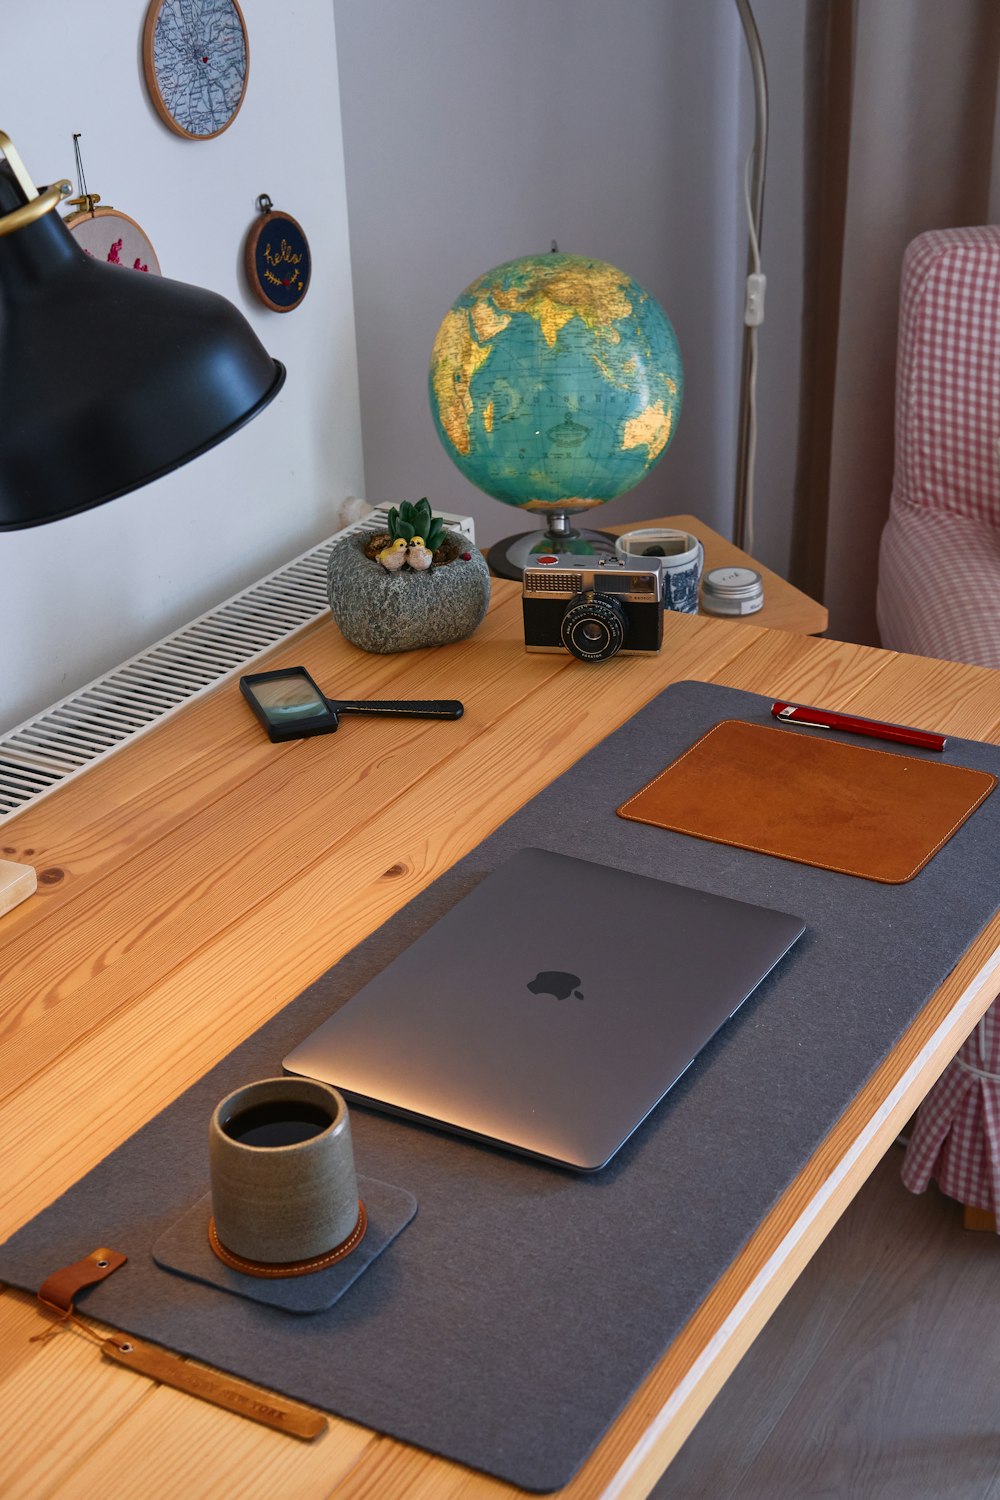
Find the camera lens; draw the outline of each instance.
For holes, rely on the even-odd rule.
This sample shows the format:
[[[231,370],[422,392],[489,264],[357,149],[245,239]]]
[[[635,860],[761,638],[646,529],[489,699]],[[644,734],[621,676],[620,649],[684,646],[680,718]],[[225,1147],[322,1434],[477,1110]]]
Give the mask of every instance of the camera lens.
[[[596,661],[608,659],[619,651],[625,640],[628,629],[628,618],[620,601],[611,594],[598,594],[590,589],[575,596],[566,609],[561,624],[561,638],[565,648],[581,660]]]

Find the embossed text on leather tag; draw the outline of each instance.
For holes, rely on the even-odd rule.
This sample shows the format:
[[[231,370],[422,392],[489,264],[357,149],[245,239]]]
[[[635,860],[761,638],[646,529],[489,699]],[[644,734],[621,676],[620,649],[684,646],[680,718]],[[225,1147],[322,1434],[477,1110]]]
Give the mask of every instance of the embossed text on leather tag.
[[[288,1400],[250,1383],[184,1360],[166,1350],[122,1334],[116,1334],[102,1342],[102,1352],[108,1357],[170,1387],[180,1390],[275,1429],[306,1440],[312,1440],[326,1430],[328,1423],[324,1416],[299,1403]]]

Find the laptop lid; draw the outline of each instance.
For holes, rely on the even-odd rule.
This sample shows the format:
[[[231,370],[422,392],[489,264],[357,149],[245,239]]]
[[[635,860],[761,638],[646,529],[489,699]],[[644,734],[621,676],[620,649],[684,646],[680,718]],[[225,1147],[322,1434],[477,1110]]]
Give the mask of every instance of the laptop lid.
[[[580,1170],[595,1170],[606,1164],[707,1043],[805,930],[794,916],[548,851],[524,848],[502,863],[283,1060],[286,1070],[332,1083],[352,1099]]]

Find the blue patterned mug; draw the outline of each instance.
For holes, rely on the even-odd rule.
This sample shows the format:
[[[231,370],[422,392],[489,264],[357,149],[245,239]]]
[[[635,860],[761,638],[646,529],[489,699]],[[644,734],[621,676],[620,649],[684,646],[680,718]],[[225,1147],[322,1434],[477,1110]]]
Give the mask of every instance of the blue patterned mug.
[[[698,612],[699,588],[704,556],[702,543],[690,533],[664,528],[645,528],[628,532],[617,538],[615,546],[617,556],[624,562],[631,558],[660,559],[664,607],[672,611],[693,614]]]

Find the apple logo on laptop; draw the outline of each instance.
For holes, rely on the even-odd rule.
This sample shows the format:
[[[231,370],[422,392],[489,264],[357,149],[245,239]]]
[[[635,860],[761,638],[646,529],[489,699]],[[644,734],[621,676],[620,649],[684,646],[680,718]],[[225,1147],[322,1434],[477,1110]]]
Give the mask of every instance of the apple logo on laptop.
[[[527,989],[535,995],[549,994],[560,1001],[567,999],[572,992],[578,1000],[585,998],[578,987],[582,982],[580,977],[567,971],[540,971],[535,978],[526,985]]]

